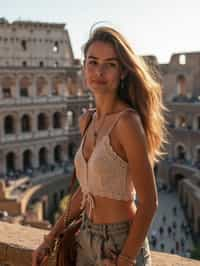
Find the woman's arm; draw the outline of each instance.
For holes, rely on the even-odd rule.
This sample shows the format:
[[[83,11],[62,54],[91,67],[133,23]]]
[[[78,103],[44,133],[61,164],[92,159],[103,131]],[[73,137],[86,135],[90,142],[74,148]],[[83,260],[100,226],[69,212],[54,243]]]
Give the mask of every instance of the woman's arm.
[[[155,178],[153,171],[152,166],[150,162],[147,150],[147,146],[145,133],[140,119],[136,113],[132,113],[128,112],[121,118],[116,127],[116,132],[119,137],[120,144],[121,144],[126,154],[128,162],[130,174],[132,177],[136,192],[139,203],[137,207],[137,211],[132,225],[130,231],[129,235],[121,252],[122,255],[135,259],[138,254],[147,234],[150,225],[155,212],[158,206],[158,199]]]

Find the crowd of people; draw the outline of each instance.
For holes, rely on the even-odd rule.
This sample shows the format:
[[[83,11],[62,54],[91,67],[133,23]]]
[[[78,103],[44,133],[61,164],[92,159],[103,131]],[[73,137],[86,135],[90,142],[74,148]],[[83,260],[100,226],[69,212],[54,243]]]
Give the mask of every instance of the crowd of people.
[[[149,237],[151,249],[164,252],[181,255],[181,256],[190,257],[192,248],[193,248],[193,243],[191,235],[191,228],[187,222],[185,217],[180,203],[175,191],[171,188],[169,186],[158,184],[159,202],[159,207],[156,215],[152,223],[151,229],[149,232]]]

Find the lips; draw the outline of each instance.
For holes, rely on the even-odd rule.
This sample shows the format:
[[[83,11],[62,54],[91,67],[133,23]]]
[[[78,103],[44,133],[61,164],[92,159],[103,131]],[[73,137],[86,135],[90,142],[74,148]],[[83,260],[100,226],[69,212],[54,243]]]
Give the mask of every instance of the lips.
[[[104,85],[108,82],[101,80],[92,80],[92,82],[100,85]]]

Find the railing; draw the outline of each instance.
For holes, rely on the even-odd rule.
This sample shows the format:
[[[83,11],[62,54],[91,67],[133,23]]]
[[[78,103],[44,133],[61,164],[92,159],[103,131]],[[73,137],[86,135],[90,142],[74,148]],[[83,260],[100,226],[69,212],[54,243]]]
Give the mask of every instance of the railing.
[[[54,177],[55,175],[64,174],[68,174],[72,172],[73,168],[73,164],[69,161],[66,161],[58,164],[51,164],[43,166],[36,168],[30,168],[25,171],[26,172],[18,171],[14,172],[12,171],[6,174],[0,173],[0,179],[4,180],[6,181],[8,190],[10,190],[9,186],[10,187],[18,186],[17,184],[26,177],[26,181],[30,178],[31,183],[35,184],[39,182],[41,178],[41,180],[45,180],[46,177]]]
[[[76,127],[65,127],[67,128],[63,128],[55,129],[53,128],[45,130],[39,130],[35,132],[31,132],[27,133],[19,132],[21,133],[17,135],[16,133],[14,134],[7,134],[1,137],[0,142],[1,143],[7,143],[26,140],[31,140],[43,138],[58,136],[62,137],[64,134],[65,136],[68,135],[79,134],[79,129]]]
[[[173,132],[186,132],[190,134],[193,133],[200,133],[200,128],[194,128],[190,125],[186,126],[187,127],[176,126],[173,124],[171,124],[168,126],[170,130],[173,130]]]
[[[200,163],[199,161],[193,162],[190,160],[185,159],[173,158],[169,158],[167,159],[168,163],[175,164],[179,166],[186,167],[188,167],[194,170],[199,170],[200,168]]]
[[[0,236],[1,234],[0,243],[0,266],[31,266],[31,255],[33,250],[36,249],[43,239],[43,235],[48,232],[45,230],[37,229],[32,227],[28,227],[17,224],[11,224],[4,222],[0,222]],[[198,266],[200,265],[199,261],[185,258],[177,255],[173,255],[165,253],[157,252],[152,252],[152,265],[155,266]],[[55,266],[50,264],[47,266]]]
[[[200,190],[198,186],[195,184],[190,181],[192,180],[187,179],[182,181],[185,183],[194,193],[195,191],[196,198],[199,199],[200,199],[200,193],[199,195]]]
[[[200,103],[200,99],[197,97],[180,96],[179,96],[176,96],[172,98],[172,102],[175,103],[179,103],[177,104],[182,103],[184,104],[185,103],[192,103],[192,104],[196,103]]]

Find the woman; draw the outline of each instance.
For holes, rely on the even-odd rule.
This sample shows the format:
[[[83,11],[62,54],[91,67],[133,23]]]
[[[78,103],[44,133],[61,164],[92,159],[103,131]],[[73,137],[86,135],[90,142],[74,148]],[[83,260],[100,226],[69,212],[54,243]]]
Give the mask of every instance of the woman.
[[[108,266],[151,265],[151,259],[148,241],[146,236],[153,217],[158,206],[158,199],[153,171],[154,163],[161,154],[161,148],[165,139],[165,126],[163,113],[164,107],[162,103],[160,86],[150,74],[147,68],[140,58],[136,55],[123,36],[113,28],[107,27],[98,27],[91,35],[84,48],[84,75],[87,86],[95,96],[96,110],[89,110],[80,117],[79,124],[81,133],[87,127],[80,146],[75,156],[75,167],[80,186],[74,195],[71,202],[71,217],[77,216],[83,208],[82,223],[80,231],[77,237],[78,246],[77,255],[77,266],[104,265]],[[44,255],[45,249],[63,228],[63,218],[62,216],[40,246],[33,254],[33,266],[40,265],[35,262],[40,261]],[[91,121],[87,128],[88,117],[91,116]],[[134,199],[137,194],[137,207]]]

